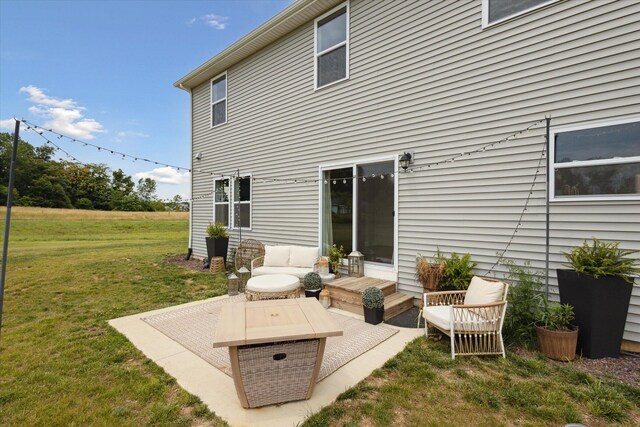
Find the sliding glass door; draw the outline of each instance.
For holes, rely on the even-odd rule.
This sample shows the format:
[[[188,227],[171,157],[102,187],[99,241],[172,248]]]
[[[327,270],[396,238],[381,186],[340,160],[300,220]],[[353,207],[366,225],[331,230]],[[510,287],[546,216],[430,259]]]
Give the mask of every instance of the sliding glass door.
[[[332,244],[342,245],[347,255],[353,250],[358,250],[364,255],[367,262],[393,266],[395,257],[395,160],[379,162],[358,163],[333,169],[327,169],[323,171],[321,226],[322,230],[322,245],[324,255]]]

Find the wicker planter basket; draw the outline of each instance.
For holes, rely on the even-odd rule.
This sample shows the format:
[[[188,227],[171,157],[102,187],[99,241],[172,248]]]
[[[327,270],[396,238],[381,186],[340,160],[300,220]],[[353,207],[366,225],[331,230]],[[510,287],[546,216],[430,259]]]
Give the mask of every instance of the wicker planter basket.
[[[578,335],[578,327],[571,331],[554,331],[546,329],[540,326],[536,325],[536,332],[540,349],[548,357],[555,360],[566,361],[575,360]]]
[[[319,339],[311,339],[271,344],[262,344],[242,346],[238,347],[238,356],[241,379],[249,406],[253,408],[292,401],[308,399],[313,388],[312,379],[318,356],[319,346]]]
[[[220,273],[226,271],[224,257],[220,256],[215,256],[211,258],[210,263],[210,272],[213,273]]]
[[[422,283],[424,292],[432,292],[437,290],[444,273],[445,268],[445,264],[433,264],[419,258],[416,263],[416,278]]]

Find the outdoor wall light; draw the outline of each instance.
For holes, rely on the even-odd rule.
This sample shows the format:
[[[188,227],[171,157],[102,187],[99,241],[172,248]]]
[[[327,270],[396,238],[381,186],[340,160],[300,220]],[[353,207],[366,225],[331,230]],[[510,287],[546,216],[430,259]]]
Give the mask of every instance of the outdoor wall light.
[[[414,160],[414,156],[412,152],[404,152],[399,161],[401,166],[404,171],[406,171],[410,164],[412,164]]]
[[[202,158],[202,154],[203,153],[200,152],[196,153],[195,158],[197,160],[201,160]]]

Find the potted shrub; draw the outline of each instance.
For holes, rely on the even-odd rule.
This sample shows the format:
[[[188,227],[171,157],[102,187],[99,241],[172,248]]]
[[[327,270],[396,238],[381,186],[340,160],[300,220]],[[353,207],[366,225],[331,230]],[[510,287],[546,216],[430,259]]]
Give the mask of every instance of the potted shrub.
[[[593,237],[591,242],[585,241],[582,246],[573,248],[569,253],[564,253],[568,261],[567,266],[574,269],[556,269],[561,303],[573,306],[575,311],[575,323],[579,327],[578,340],[578,352],[589,358],[618,357],[621,345],[633,284],[632,276],[640,271],[636,265],[638,260],[628,257],[639,251],[621,250],[618,242],[602,242]]]
[[[378,324],[382,322],[384,317],[384,294],[379,288],[373,287],[368,287],[362,293],[362,301],[364,312],[365,322],[372,324]]]
[[[206,231],[207,235],[206,239],[207,253],[208,258],[210,259],[215,256],[220,256],[224,258],[224,264],[226,267],[227,261],[227,255],[229,238],[228,231],[222,222],[216,222],[214,223],[210,222],[207,227]]]
[[[322,288],[322,280],[319,274],[315,272],[309,272],[304,276],[303,280],[303,284],[305,291],[305,297],[314,297],[319,300],[319,295]]]
[[[335,274],[336,278],[340,277],[339,268],[342,264],[342,261],[345,256],[344,248],[341,244],[339,248],[335,243],[329,249],[327,254],[332,272]]]
[[[573,307],[567,304],[549,303],[544,299],[544,308],[540,321],[536,323],[535,327],[540,349],[546,356],[554,360],[569,361],[575,359],[578,335],[578,328],[570,323],[574,318],[574,314]]]
[[[448,258],[438,249],[434,258],[439,263],[444,264],[444,269],[438,290],[446,291],[449,290],[466,290],[468,287],[474,275],[473,271],[477,264],[476,262],[471,261],[470,253],[459,256],[456,252],[452,252],[450,257]]]
[[[438,290],[440,282],[444,273],[445,265],[443,262],[432,262],[419,253],[416,258],[416,268],[415,277],[422,285],[425,292],[435,291]]]

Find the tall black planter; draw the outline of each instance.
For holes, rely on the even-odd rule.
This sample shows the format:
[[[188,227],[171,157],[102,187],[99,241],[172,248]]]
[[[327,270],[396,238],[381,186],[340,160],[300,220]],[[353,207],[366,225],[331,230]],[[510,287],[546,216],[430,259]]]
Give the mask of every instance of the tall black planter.
[[[365,322],[371,324],[375,325],[381,323],[384,317],[384,307],[378,308],[373,308],[363,307],[364,311]]]
[[[220,256],[224,258],[224,263],[226,268],[227,262],[227,256],[229,237],[218,237],[214,238],[206,237],[207,255],[209,259],[215,256]]]
[[[608,276],[596,279],[588,275],[578,274],[573,270],[557,269],[557,273],[561,303],[570,305],[574,307],[575,318],[574,322],[579,328],[577,353],[589,358],[618,357],[620,353],[620,349],[633,285],[620,278]]]

